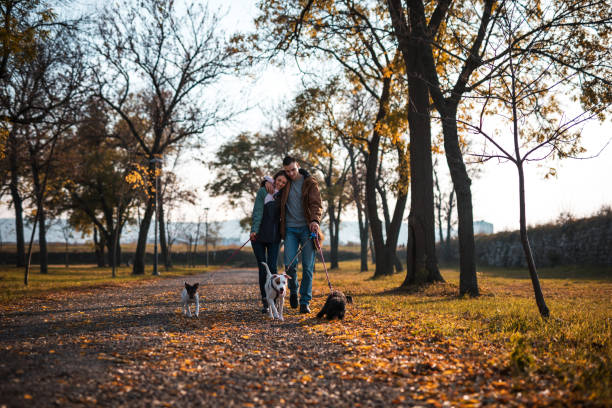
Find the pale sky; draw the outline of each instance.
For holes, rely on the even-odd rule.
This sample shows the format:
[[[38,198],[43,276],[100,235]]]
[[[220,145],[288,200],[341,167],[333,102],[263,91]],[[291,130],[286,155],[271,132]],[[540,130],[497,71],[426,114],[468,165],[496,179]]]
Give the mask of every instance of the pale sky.
[[[526,166],[527,221],[531,225],[554,221],[561,213],[569,212],[578,217],[591,215],[602,207],[612,205],[612,146],[608,146],[598,157],[586,160],[567,159],[559,163],[540,162],[541,168],[533,163]],[[269,120],[263,114],[270,106],[277,106],[281,101],[290,99],[301,89],[301,74],[293,67],[281,69],[268,65],[256,79],[240,77],[223,84],[223,90],[239,103],[246,101],[255,108],[237,118],[234,122],[207,135],[207,146],[205,150],[195,153],[200,157],[211,157],[219,145],[238,133],[244,131],[266,131]],[[472,189],[474,213],[474,219],[493,223],[495,231],[518,229],[518,179],[515,167],[512,163],[501,163],[491,160],[485,166],[479,178],[473,180]],[[210,208],[209,219],[218,221],[243,217],[240,211],[226,209],[221,198],[209,198],[203,187],[211,177],[209,169],[198,163],[185,161],[179,170],[179,174],[187,185],[200,192],[200,201],[196,207],[183,208],[186,220],[195,220],[204,207]],[[248,28],[256,12],[255,1],[233,0],[223,23],[229,32],[234,27]],[[583,129],[584,145],[588,150],[585,155],[594,155],[606,144],[612,135],[612,127],[609,119],[602,125],[592,121]],[[0,208],[0,217],[13,217],[5,199]],[[556,167],[558,177],[547,180],[543,177],[549,167]],[[213,10],[216,5],[227,6],[224,1],[216,0],[208,3]],[[347,214],[346,220],[354,218]],[[92,4],[84,1],[80,4]]]

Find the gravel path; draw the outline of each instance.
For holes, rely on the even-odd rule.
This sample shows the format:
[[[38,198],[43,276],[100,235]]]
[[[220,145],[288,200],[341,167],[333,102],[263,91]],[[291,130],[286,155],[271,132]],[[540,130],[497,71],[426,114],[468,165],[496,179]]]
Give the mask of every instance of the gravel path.
[[[261,313],[255,270],[242,269],[218,272],[209,280],[206,275],[188,277],[188,281],[205,283],[200,290],[202,307],[199,319],[182,317],[179,297],[184,278],[174,278],[120,286],[59,293],[40,300],[28,300],[0,307],[0,407],[23,406],[242,406],[387,406],[402,390],[366,380],[337,378],[328,367],[341,362],[346,352],[342,345],[332,344],[325,335],[306,330],[308,325],[317,324],[313,314],[306,317],[289,308],[287,300],[285,322],[271,321]],[[316,301],[322,303],[323,295],[318,293]]]

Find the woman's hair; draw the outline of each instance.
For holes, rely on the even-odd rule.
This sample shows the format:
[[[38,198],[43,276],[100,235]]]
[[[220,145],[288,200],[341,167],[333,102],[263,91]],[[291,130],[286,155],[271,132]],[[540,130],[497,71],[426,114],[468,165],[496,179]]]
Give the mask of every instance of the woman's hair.
[[[289,179],[285,171],[284,170],[280,170],[273,176],[273,180],[276,181],[276,179],[280,176],[284,176],[287,180]],[[260,184],[260,187],[265,187],[265,184],[267,180],[264,179]]]
[[[283,170],[279,170],[273,177],[273,178],[276,182],[276,179],[280,176],[284,176],[287,180],[288,178],[286,172]]]

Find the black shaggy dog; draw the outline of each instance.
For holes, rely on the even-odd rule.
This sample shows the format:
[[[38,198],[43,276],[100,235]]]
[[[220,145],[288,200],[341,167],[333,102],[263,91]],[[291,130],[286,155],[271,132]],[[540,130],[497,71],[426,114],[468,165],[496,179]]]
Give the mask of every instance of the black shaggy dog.
[[[336,318],[342,320],[345,314],[346,306],[347,303],[352,303],[352,297],[349,295],[345,296],[341,291],[333,290],[328,297],[321,311],[317,314],[317,318],[321,318],[326,315],[326,318],[329,320]]]

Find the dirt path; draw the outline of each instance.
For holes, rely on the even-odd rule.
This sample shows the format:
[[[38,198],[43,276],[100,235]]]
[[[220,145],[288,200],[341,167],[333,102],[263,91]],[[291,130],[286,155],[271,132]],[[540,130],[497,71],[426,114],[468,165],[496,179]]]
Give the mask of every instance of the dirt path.
[[[404,390],[363,379],[341,379],[329,369],[330,365],[342,361],[345,351],[342,345],[332,344],[325,335],[307,330],[307,326],[314,323],[314,313],[307,320],[287,307],[285,322],[272,322],[260,313],[255,270],[234,270],[217,273],[201,290],[202,306],[199,320],[182,317],[178,301],[183,279],[168,279],[138,284],[57,294],[40,300],[0,307],[0,406],[211,406],[385,406]],[[188,277],[189,282],[207,282],[207,276]]]

